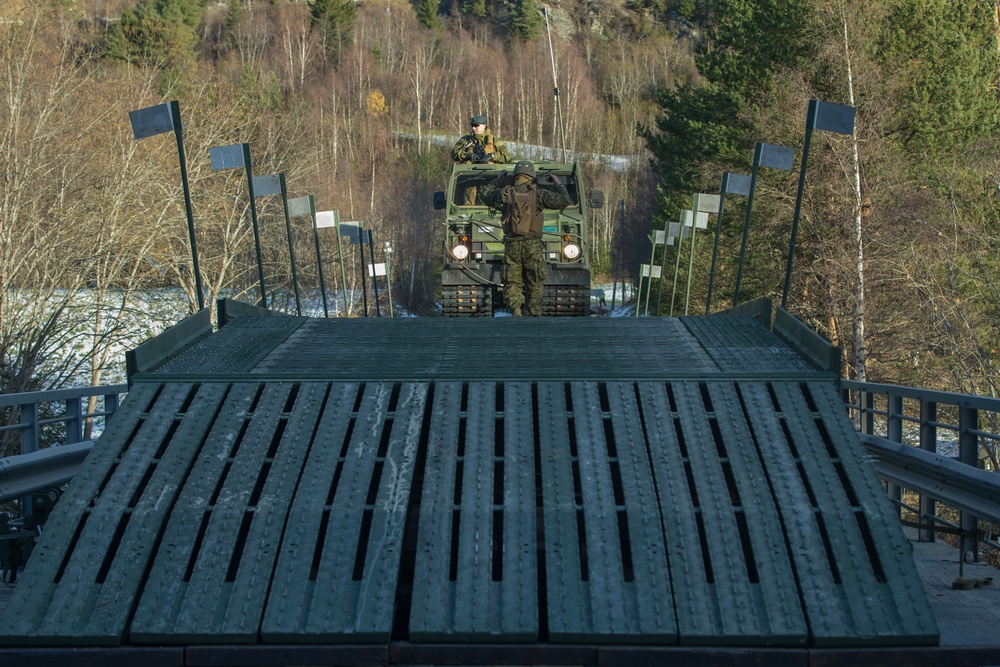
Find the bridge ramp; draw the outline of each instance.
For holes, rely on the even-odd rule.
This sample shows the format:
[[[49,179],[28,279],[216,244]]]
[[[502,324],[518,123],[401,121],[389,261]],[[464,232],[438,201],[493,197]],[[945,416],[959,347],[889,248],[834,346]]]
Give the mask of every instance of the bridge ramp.
[[[54,511],[0,625],[0,643],[9,646],[122,646],[486,644],[783,647],[923,646],[936,644],[939,635],[902,529],[841,405],[834,375],[816,370],[777,336],[749,316],[672,319],[324,320],[290,317],[240,317],[146,373],[137,374],[126,400]]]

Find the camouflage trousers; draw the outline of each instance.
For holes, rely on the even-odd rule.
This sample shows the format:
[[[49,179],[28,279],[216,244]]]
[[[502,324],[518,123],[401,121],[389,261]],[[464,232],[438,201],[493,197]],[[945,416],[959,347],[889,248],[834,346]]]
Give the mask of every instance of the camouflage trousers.
[[[510,237],[505,237],[505,257],[503,281],[505,303],[510,311],[523,306],[524,315],[537,316],[542,315],[543,284],[546,277],[546,267],[544,257],[544,245],[540,236],[535,235]]]

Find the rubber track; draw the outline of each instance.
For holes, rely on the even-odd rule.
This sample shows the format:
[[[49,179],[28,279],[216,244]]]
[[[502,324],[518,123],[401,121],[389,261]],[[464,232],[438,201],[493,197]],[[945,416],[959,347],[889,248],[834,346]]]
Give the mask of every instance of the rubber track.
[[[590,314],[590,288],[583,286],[547,286],[543,299],[543,316],[586,316]]]
[[[444,316],[455,317],[491,317],[493,313],[492,292],[490,286],[443,286],[442,291],[442,304]]]

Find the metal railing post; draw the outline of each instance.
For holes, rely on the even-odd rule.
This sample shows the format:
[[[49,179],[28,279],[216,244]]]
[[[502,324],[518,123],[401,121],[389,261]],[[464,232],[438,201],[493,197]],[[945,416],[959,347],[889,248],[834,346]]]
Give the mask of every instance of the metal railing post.
[[[21,453],[25,454],[33,452],[38,449],[39,436],[38,419],[38,408],[37,403],[20,404],[20,418],[23,425],[21,432]]]
[[[119,406],[120,395],[116,393],[104,395],[104,410],[108,413],[105,418],[105,423],[115,411],[116,412]]]
[[[903,440],[902,418],[903,408],[903,400],[901,396],[894,394],[887,394],[887,411],[886,436],[888,440],[902,444]],[[888,496],[893,500],[897,517],[902,518],[902,489],[900,485],[893,483],[888,483]]]
[[[37,451],[39,439],[38,414],[38,407],[37,403],[20,404],[20,419],[24,425],[21,432],[21,454],[27,454]],[[21,497],[21,511],[26,520],[31,524],[29,517],[33,517],[33,504],[30,496]]]
[[[859,390],[859,404],[861,408],[860,422],[861,432],[867,435],[874,435],[874,394],[868,391],[863,390]]]
[[[978,467],[978,436],[976,432],[978,428],[978,409],[960,406],[959,411],[959,459],[964,464]],[[978,530],[978,518],[969,512],[963,511],[960,514],[960,521],[962,530],[972,532]],[[971,562],[979,562],[977,540],[962,540],[964,552],[961,556],[963,562],[969,562],[966,555],[971,551],[972,557]]]
[[[83,427],[81,397],[66,399],[66,419],[65,423],[66,433],[66,443],[74,443],[82,441]]]
[[[919,430],[920,448],[931,453],[936,453],[937,435],[937,402],[921,400],[920,407],[920,425]],[[919,497],[919,513],[918,522],[923,524],[926,519],[934,517],[936,510],[936,503],[934,498],[922,493]],[[919,529],[919,542],[935,542],[935,534],[933,529]]]

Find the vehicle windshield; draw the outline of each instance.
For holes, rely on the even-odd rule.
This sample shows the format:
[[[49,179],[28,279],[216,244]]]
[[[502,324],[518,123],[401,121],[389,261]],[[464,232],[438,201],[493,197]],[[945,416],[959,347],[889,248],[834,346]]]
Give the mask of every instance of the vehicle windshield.
[[[453,204],[457,206],[485,206],[478,194],[479,189],[494,180],[498,176],[496,172],[472,172],[461,174],[457,177]],[[575,179],[572,175],[562,174],[558,176],[565,186],[574,205],[578,205],[578,197]],[[538,183],[539,189],[555,191],[555,187],[547,183]]]

